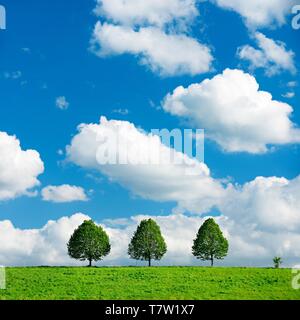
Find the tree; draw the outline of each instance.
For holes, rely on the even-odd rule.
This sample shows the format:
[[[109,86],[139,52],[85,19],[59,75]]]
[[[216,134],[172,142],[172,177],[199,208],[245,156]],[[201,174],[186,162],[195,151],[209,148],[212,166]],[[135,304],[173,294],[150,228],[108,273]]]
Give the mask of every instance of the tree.
[[[282,263],[283,262],[281,257],[276,256],[276,257],[273,258],[274,267],[276,268],[280,268],[280,266]]]
[[[92,261],[99,261],[105,256],[109,254],[111,248],[108,236],[101,226],[97,226],[92,220],[86,220],[75,230],[69,241],[67,245],[68,249],[68,253],[70,257],[82,261],[89,260],[89,267],[93,266],[92,265]]]
[[[128,253],[132,259],[147,261],[150,268],[152,259],[156,260],[160,260],[167,251],[167,247],[164,239],[161,233],[160,228],[156,222],[151,219],[141,221],[141,222],[133,236],[130,245],[129,243]]]
[[[215,265],[214,264],[214,259],[223,259],[227,255],[229,246],[227,239],[224,237],[222,232],[218,224],[212,218],[208,218],[203,224],[200,228],[198,232],[192,248],[192,252],[195,257],[204,261],[209,259],[211,262],[211,266]]]

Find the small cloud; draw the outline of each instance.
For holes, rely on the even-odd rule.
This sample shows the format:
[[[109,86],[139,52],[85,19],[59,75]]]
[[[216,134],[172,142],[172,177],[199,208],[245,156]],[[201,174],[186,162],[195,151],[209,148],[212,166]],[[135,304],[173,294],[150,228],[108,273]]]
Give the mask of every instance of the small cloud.
[[[114,226],[124,227],[128,226],[130,224],[130,220],[126,218],[121,218],[117,219],[107,219],[103,220],[103,222],[104,224],[109,226],[110,227],[116,227]]]
[[[295,93],[293,92],[288,92],[284,94],[282,94],[282,97],[290,99],[294,97],[295,95]]]
[[[156,110],[161,110],[162,109],[160,105],[155,104],[155,102],[152,102],[154,101],[150,99],[149,102],[150,107]]]
[[[87,175],[86,173],[86,178],[90,179],[99,184],[102,183],[103,183],[104,179],[102,177],[98,176],[97,176],[93,174],[88,173]]]
[[[67,203],[77,201],[87,201],[89,200],[83,188],[76,186],[66,185],[62,185],[60,186],[48,186],[43,189],[42,190],[41,195],[42,193],[42,199],[45,201],[53,202],[58,203]]]
[[[57,97],[56,100],[56,107],[57,107],[62,110],[67,110],[69,106],[70,105],[65,96],[59,96],[61,97]]]
[[[9,72],[5,72],[4,74],[4,78],[14,80],[16,80],[22,77],[22,72],[18,70],[17,71]]]
[[[112,113],[117,114],[123,115],[127,115],[129,114],[129,110],[128,109],[124,109],[120,108],[118,109],[114,109],[112,112]]]
[[[57,154],[61,156],[65,155],[64,154],[64,151],[62,149],[58,149],[60,150],[57,150]]]
[[[287,87],[292,88],[296,87],[297,86],[297,82],[295,81],[291,81],[287,83]]]

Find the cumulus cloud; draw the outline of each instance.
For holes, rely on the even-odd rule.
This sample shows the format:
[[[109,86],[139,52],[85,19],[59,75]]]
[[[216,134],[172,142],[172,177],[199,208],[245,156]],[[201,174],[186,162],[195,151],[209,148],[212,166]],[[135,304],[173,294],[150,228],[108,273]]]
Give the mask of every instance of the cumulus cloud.
[[[146,66],[152,71],[162,76],[189,75],[196,75],[210,71],[213,59],[210,48],[189,35],[190,31],[190,27],[193,22],[195,17],[199,14],[196,4],[197,0],[168,0],[164,1],[152,0],[139,1],[131,0],[98,0],[97,5],[94,11],[98,17],[106,20],[102,24],[99,20],[95,26],[91,41],[91,51],[102,58],[115,55],[130,54],[136,56],[140,64]]]
[[[169,163],[164,166],[138,165],[139,161],[143,162],[144,158],[157,153],[167,158],[170,149],[163,145],[158,138],[137,129],[132,124],[122,121],[108,121],[103,117],[99,124],[82,124],[79,128],[79,132],[73,139],[67,150],[69,160],[86,169],[96,169],[135,194],[156,201],[172,201],[178,203],[175,212],[191,211],[202,216],[186,216],[182,214],[175,214],[163,217],[153,217],[158,221],[167,240],[169,251],[162,264],[197,264],[191,255],[190,248],[195,233],[205,218],[206,212],[213,207],[222,215],[216,218],[230,241],[230,253],[224,264],[233,265],[269,265],[274,255],[284,256],[286,263],[294,263],[300,252],[299,240],[300,220],[300,175],[292,180],[276,177],[259,177],[243,185],[239,185],[228,183],[221,184],[218,180],[212,178],[207,167],[198,163],[195,159],[190,159],[180,166]],[[126,252],[127,244],[139,220],[146,217],[140,215],[127,219],[106,220],[102,222],[114,240],[114,253],[108,263],[123,263],[130,264]],[[115,131],[119,131],[120,146],[130,145],[129,156],[138,163],[134,165],[101,165],[101,160],[97,154],[99,149],[113,152],[118,157],[123,158],[125,150],[111,143],[110,137]],[[186,168],[197,171],[197,175],[186,175]],[[182,153],[176,152],[175,157],[184,157]],[[151,145],[150,150],[144,147]]]
[[[286,44],[280,41],[275,41],[272,39],[267,38],[264,34],[257,32],[254,34],[254,38],[258,45],[259,49],[255,49],[254,47],[247,45],[243,46],[238,49],[238,55],[240,59],[248,61],[251,69],[263,68],[268,76],[272,76],[278,74],[283,71],[287,71],[293,74],[296,72],[296,69],[294,61],[294,52],[286,49]]]
[[[69,108],[69,104],[70,105],[65,96],[61,96],[56,98],[56,107],[62,110],[67,110]]]
[[[70,217],[63,217],[56,221],[50,221],[40,229],[26,230],[17,229],[10,221],[0,221],[0,240],[2,244],[0,248],[0,262],[6,266],[17,265],[81,265],[85,263],[70,259],[67,254],[67,243],[74,230],[85,220],[91,219],[82,213],[78,213]],[[192,241],[198,229],[204,220],[199,217],[189,217],[182,215],[173,215],[169,216],[152,216],[160,225],[168,246],[168,253],[160,264],[185,264],[187,265],[197,263],[193,258],[191,254],[191,249]],[[101,224],[105,229],[110,237],[111,245],[111,253],[105,258],[104,265],[135,265],[136,262],[130,259],[127,254],[128,244],[139,222],[143,219],[149,218],[150,216],[138,215],[131,218],[122,219],[121,226],[119,220],[110,220],[102,221]],[[225,218],[217,218],[218,222]]]
[[[75,228],[76,228],[85,220],[90,220],[88,216],[79,213],[72,216],[70,218],[64,217],[56,221],[50,221],[40,229],[24,230],[16,228],[9,220],[1,221],[0,224],[0,259],[1,263],[7,266],[14,265],[18,266],[37,265],[69,265],[74,264],[74,261],[69,258],[67,254],[67,247],[66,245]]]
[[[221,205],[220,209],[224,215],[244,225],[251,225],[260,231],[268,231],[273,232],[277,231],[294,232],[300,229],[300,175],[294,179],[290,180],[285,178],[271,177],[258,177],[252,181],[244,184],[243,186],[236,186],[232,188],[231,193]]]
[[[297,4],[297,0],[263,0],[265,1],[257,0],[246,1],[244,0],[209,0],[214,3],[220,7],[225,9],[234,11],[241,15],[245,21],[246,25],[250,28],[257,28],[266,27],[281,26],[286,23],[286,17],[291,11],[292,6]]]
[[[40,184],[37,177],[44,172],[44,165],[38,152],[34,150],[22,150],[19,140],[14,136],[10,136],[4,132],[0,132],[0,200],[8,200],[23,195],[31,195],[30,190]]]
[[[48,186],[42,189],[41,193],[44,201],[48,201],[58,203],[65,203],[77,201],[87,201],[88,199],[84,189],[82,187],[67,185],[63,185],[59,186]]]
[[[81,167],[99,171],[114,181],[119,183],[136,194],[146,198],[158,201],[174,201],[182,211],[189,210],[200,215],[173,214],[164,216],[152,216],[159,224],[168,246],[168,252],[159,265],[188,265],[205,264],[196,260],[191,254],[191,246],[197,230],[207,217],[204,213],[210,208],[214,207],[222,214],[214,218],[221,227],[230,244],[229,256],[219,264],[226,265],[264,266],[271,265],[273,256],[278,255],[283,257],[286,266],[299,263],[300,244],[300,176],[290,180],[282,177],[259,177],[243,185],[230,184],[224,185],[211,177],[209,170],[205,165],[177,151],[172,151],[161,143],[159,138],[136,128],[133,124],[123,121],[110,121],[102,117],[99,124],[82,124],[67,150],[68,159]],[[64,217],[56,221],[50,221],[40,229],[26,230],[17,229],[9,220],[0,222],[0,262],[5,265],[80,265],[84,263],[71,260],[67,255],[66,244],[74,229],[84,221],[90,219],[86,214],[76,214],[70,217]],[[130,218],[126,218],[98,221],[110,235],[112,247],[111,253],[102,264],[109,265],[132,265],[136,263],[127,256],[127,246],[138,222],[151,216],[135,215]],[[126,150],[135,164],[121,165],[104,165],[101,158],[109,150],[122,159]],[[155,154],[161,155],[164,159],[168,159],[171,152],[174,160],[184,158],[184,162],[179,165],[167,161],[164,166],[158,165],[138,165],[139,161],[143,162],[145,158]],[[121,146],[130,145],[129,149],[119,148],[110,142],[117,130]]]
[[[191,246],[197,230],[206,218],[205,213],[214,206],[221,214],[216,219],[230,243],[229,256],[220,264],[227,265],[265,266],[271,264],[273,255],[283,256],[286,266],[299,263],[300,244],[300,175],[292,180],[276,177],[259,177],[243,185],[224,185],[210,176],[209,170],[204,164],[181,153],[170,149],[161,143],[159,138],[136,128],[133,124],[123,121],[109,121],[102,117],[100,124],[82,124],[67,150],[69,160],[87,169],[98,170],[112,180],[119,183],[136,194],[146,198],[158,201],[174,201],[182,211],[189,210],[200,215],[173,214],[164,216],[152,216],[159,224],[168,246],[168,252],[159,265],[188,265],[205,264],[196,260],[191,254]],[[40,229],[24,230],[18,229],[8,220],[0,221],[0,262],[5,265],[80,265],[85,264],[68,258],[66,245],[73,231],[85,220],[91,219],[86,215],[80,213],[69,217],[64,217],[56,221],[50,221]],[[98,221],[110,235],[112,247],[111,253],[102,264],[109,265],[134,265],[135,261],[128,259],[127,246],[138,223],[149,216],[137,215],[127,218]],[[124,158],[124,152],[128,152],[133,164],[123,165],[101,165],[105,151],[112,151],[120,158]],[[160,155],[167,160],[164,165],[137,165],[154,154]],[[111,142],[111,137],[118,131],[121,149]],[[173,159],[185,160],[180,165],[168,161],[171,152]],[[20,148],[18,143],[14,137],[5,136],[9,144],[13,142]],[[14,168],[14,174],[9,180],[16,176],[21,178]],[[13,159],[7,158],[7,162],[12,163]],[[3,141],[0,150],[4,150]],[[124,149],[127,144],[130,149]]]
[[[84,168],[95,169],[114,181],[124,186],[133,193],[144,198],[159,201],[171,201],[176,202],[180,208],[193,211],[207,211],[219,201],[224,195],[225,191],[221,183],[211,177],[208,167],[203,163],[195,159],[191,159],[186,155],[169,148],[163,144],[158,136],[140,131],[131,123],[124,121],[108,120],[102,116],[99,124],[83,124],[78,127],[79,133],[75,135],[67,149],[68,160]],[[107,154],[112,155],[112,160],[116,159],[116,164],[107,164]],[[111,138],[116,136],[118,137],[118,141]]]
[[[207,137],[215,142],[227,152],[237,152],[264,153],[268,151],[268,145],[280,145],[300,142],[300,131],[290,119],[293,109],[289,104],[273,100],[271,93],[259,90],[259,85],[254,77],[240,70],[234,70],[226,69],[223,73],[218,75],[211,79],[207,79],[199,83],[193,84],[186,88],[181,86],[175,89],[172,93],[167,95],[163,103],[163,107],[165,111],[188,120],[194,126],[205,129]]]
[[[300,245],[299,244],[299,228],[291,232],[284,228],[277,230],[270,230],[259,228],[253,224],[240,222],[239,217],[235,220],[234,217],[219,216],[214,218],[221,228],[225,236],[229,241],[230,247],[228,257],[223,261],[217,263],[221,265],[248,266],[265,266],[272,265],[272,258],[276,255],[284,256],[285,265],[293,265],[293,263],[299,262]],[[127,244],[129,243],[131,236],[140,220],[148,218],[154,218],[160,226],[168,247],[168,251],[165,257],[159,264],[170,265],[204,265],[205,263],[197,261],[191,254],[191,247],[197,231],[202,224],[208,217],[190,216],[179,214],[180,215],[158,216],[145,216],[141,215],[132,217],[127,220],[127,225],[119,226],[117,221],[103,222],[111,236],[118,245],[118,249],[119,259],[115,260],[127,264],[131,263],[127,256]],[[239,208],[240,216],[247,215],[245,208]],[[123,237],[117,241],[118,235]],[[112,235],[111,230],[115,230]]]
[[[152,25],[160,27],[175,21],[178,23],[182,22],[183,24],[188,23],[198,15],[198,11],[196,7],[196,0],[166,0],[162,1],[158,0],[146,0],[142,1],[130,0],[97,0],[97,6],[94,12],[99,16],[105,17],[115,23],[119,23],[132,26],[137,25]]]
[[[0,221],[0,240],[2,244],[0,248],[0,262],[6,266],[13,265],[82,265],[86,263],[72,260],[68,257],[66,244],[74,230],[85,220],[90,220],[88,216],[80,213],[69,217],[64,217],[56,221],[49,221],[42,229],[24,230],[18,229],[9,221]],[[159,216],[137,215],[130,218],[99,221],[110,237],[111,245],[111,252],[100,265],[135,265],[136,261],[129,259],[127,254],[128,244],[137,226],[142,219],[154,218],[160,226],[168,248],[168,252],[160,262],[155,263],[159,265],[207,265],[197,260],[191,255],[191,247],[197,231],[207,217],[179,215],[173,214],[165,216]],[[272,258],[276,255],[283,256],[285,266],[293,265],[299,263],[300,247],[299,229],[291,232],[283,229],[275,231],[257,229],[254,224],[242,224],[236,219],[220,216],[214,218],[221,227],[225,236],[229,239],[230,247],[228,257],[223,261],[216,263],[222,265],[247,266],[267,266],[272,265]],[[143,265],[143,261],[138,264]]]
[[[169,76],[187,74],[195,75],[200,73],[209,72],[213,59],[210,50],[207,46],[200,44],[198,41],[183,34],[168,34],[156,27],[141,28],[136,31],[129,27],[124,26],[120,26],[104,23],[97,22],[94,31],[92,41],[92,51],[101,57],[112,55],[131,54],[136,55],[139,59],[140,64],[148,66],[153,71],[165,76]]]

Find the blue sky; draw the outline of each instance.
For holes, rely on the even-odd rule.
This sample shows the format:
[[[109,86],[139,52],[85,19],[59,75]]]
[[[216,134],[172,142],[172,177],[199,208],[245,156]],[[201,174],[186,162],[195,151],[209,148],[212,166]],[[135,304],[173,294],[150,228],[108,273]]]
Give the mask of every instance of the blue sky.
[[[299,72],[294,73],[284,69],[272,76],[267,76],[262,68],[249,69],[249,63],[237,56],[237,48],[246,45],[257,47],[245,20],[238,12],[227,10],[210,2],[198,2],[197,7],[200,14],[189,27],[188,35],[209,47],[214,60],[209,71],[203,73],[165,76],[153,71],[146,65],[141,65],[136,55],[128,54],[99,57],[89,49],[93,30],[96,22],[110,22],[106,16],[98,17],[92,12],[96,5],[94,0],[78,0],[71,3],[65,1],[1,1],[7,12],[7,30],[0,30],[0,130],[19,139],[23,150],[33,149],[38,151],[46,169],[38,178],[42,184],[35,189],[39,193],[33,197],[23,195],[7,200],[0,201],[0,220],[9,220],[17,227],[22,229],[41,228],[47,221],[82,212],[96,220],[126,218],[140,214],[149,215],[170,215],[177,201],[157,201],[143,198],[116,183],[109,181],[107,176],[66,161],[66,154],[59,154],[57,150],[64,150],[78,132],[76,128],[80,123],[98,123],[101,115],[109,119],[126,120],[147,131],[153,128],[188,128],[188,124],[181,119],[166,112],[160,107],[165,96],[179,86],[187,87],[193,83],[198,83],[222,73],[226,68],[242,70],[255,76],[261,90],[271,93],[274,100],[288,103],[294,109],[291,119],[296,126],[300,124],[299,85],[289,88],[287,84],[291,82],[299,83]],[[261,154],[251,154],[247,152],[224,152],[216,142],[205,139],[205,161],[214,179],[230,178],[232,182],[242,185],[260,176],[269,177],[283,177],[289,180],[296,178],[299,173],[299,145],[291,143],[273,146],[274,150]],[[264,26],[257,29],[268,38],[284,42],[286,50],[294,51],[294,65],[297,70],[300,53],[299,31],[293,30],[290,22],[293,16],[286,14],[286,24],[276,27]],[[49,185],[59,186],[65,184],[83,187],[90,200],[64,203],[55,203],[43,200],[40,194],[41,189]],[[70,105],[66,110],[59,109],[55,103],[57,97],[65,97]],[[282,96],[292,90],[295,95],[289,99]],[[117,113],[119,109],[128,109],[128,114]],[[219,214],[218,208],[211,208],[210,213]]]

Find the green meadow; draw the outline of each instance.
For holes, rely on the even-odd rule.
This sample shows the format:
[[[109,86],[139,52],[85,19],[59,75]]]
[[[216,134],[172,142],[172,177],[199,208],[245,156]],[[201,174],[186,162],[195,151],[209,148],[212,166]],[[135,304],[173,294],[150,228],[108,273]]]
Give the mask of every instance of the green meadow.
[[[121,267],[79,268],[64,267],[54,268],[41,267],[33,268],[6,268],[7,290],[0,290],[0,299],[15,300],[34,300],[38,299],[63,300],[83,299],[88,300],[119,300],[174,299],[184,300],[233,299],[257,299],[261,300],[272,299],[300,299],[300,290],[293,289],[291,285],[292,273],[290,269],[246,268],[221,268],[191,267],[154,267],[150,268],[136,267]]]

